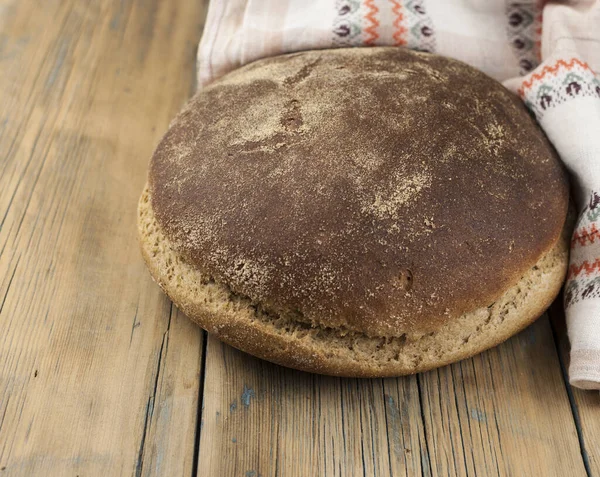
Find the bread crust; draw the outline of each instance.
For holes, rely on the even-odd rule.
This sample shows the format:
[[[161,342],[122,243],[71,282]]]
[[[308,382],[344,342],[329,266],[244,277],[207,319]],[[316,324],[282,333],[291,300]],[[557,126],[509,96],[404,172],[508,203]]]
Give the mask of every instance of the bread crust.
[[[463,314],[486,307],[514,285],[556,244],[565,220],[568,200],[567,178],[553,149],[520,100],[484,74],[456,60],[396,48],[370,48],[305,52],[262,60],[228,74],[195,96],[173,123],[153,156],[148,179],[155,218],[172,247],[198,272],[277,315],[292,315],[310,329],[338,330],[358,336],[399,339],[436,333],[445,326],[455,326]],[[256,328],[222,313],[204,317],[194,307],[189,314],[233,344],[253,352],[243,340],[258,342]],[[295,354],[303,340],[279,341],[261,342],[260,348],[280,346],[266,355]],[[174,301],[189,309],[191,301],[183,297]],[[546,298],[538,291],[537,304],[546,304]],[[535,313],[529,308],[523,312],[530,320]]]
[[[452,321],[447,321],[433,333],[407,333],[401,336],[371,336],[346,329],[335,329],[309,325],[297,319],[293,311],[278,313],[265,309],[247,297],[235,293],[226,285],[203,273],[178,252],[162,230],[153,211],[151,194],[146,186],[138,205],[138,226],[142,252],[153,278],[180,309],[194,321],[221,340],[241,350],[271,362],[305,371],[338,376],[361,377],[379,377],[405,375],[427,370],[469,357],[504,341],[531,323],[546,310],[560,290],[567,269],[569,240],[572,223],[566,223],[559,238],[542,257],[517,280],[485,306],[470,311]]]

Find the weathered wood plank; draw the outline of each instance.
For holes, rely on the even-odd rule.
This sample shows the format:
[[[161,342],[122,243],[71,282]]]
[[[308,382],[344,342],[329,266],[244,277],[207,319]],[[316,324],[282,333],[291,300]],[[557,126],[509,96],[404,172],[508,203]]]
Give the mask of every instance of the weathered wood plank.
[[[586,391],[575,388],[570,388],[574,405],[574,411],[576,418],[576,422],[580,430],[582,447],[582,455],[586,462],[591,476],[600,476],[600,393],[592,391]]]
[[[575,388],[567,384],[567,390],[569,394],[572,411],[579,434],[582,456],[587,466],[588,471],[591,476],[600,476],[600,394],[596,391],[587,391]],[[569,352],[569,343],[566,326],[562,297],[554,303],[549,312],[555,337],[557,343],[564,375],[564,379],[568,382]]]
[[[199,416],[199,373],[202,363],[203,331],[172,305],[169,326],[163,340],[153,395],[149,396],[146,413],[147,423],[140,445],[140,456],[136,473],[146,476],[181,475],[191,476],[195,474],[194,457],[196,444],[195,439]]]
[[[380,380],[358,380],[313,376],[285,369],[253,358],[209,338],[206,367],[203,420],[199,454],[201,475],[285,475],[394,475],[472,476],[479,475],[558,475],[586,476],[575,428],[547,317],[543,317],[531,327],[499,347],[468,360],[414,377]]]
[[[9,475],[110,475],[155,474],[166,467],[190,474],[192,469],[201,351],[201,332],[175,313],[170,318],[171,304],[150,280],[139,253],[135,227],[136,201],[144,183],[148,159],[156,142],[194,86],[194,50],[200,34],[205,2],[145,0],[77,1],[0,0],[0,256],[0,467]]]
[[[473,358],[421,375],[420,380],[429,448],[437,451],[431,455],[433,475],[456,476],[473,475],[487,475],[512,476],[519,475],[586,476],[578,440],[547,315],[534,324],[502,345]]]
[[[209,337],[207,353],[203,411],[199,453],[199,476],[238,475],[247,477],[294,476],[343,476],[428,475],[429,458],[425,444],[416,378],[363,380],[334,378],[298,372],[256,359],[221,343],[213,337]]]

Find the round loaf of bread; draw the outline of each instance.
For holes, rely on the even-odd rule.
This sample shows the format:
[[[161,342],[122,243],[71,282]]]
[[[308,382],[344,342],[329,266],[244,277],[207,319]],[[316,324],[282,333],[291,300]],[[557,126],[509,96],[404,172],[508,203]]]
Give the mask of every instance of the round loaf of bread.
[[[139,229],[144,256],[152,275],[178,307],[193,320],[225,342],[254,355],[287,366],[325,374],[369,377],[409,374],[468,357],[505,340],[540,316],[558,293],[566,272],[568,235],[565,225],[568,205],[568,182],[562,167],[548,140],[517,97],[482,73],[453,59],[396,48],[364,48],[305,52],[261,60],[230,73],[197,94],[173,122],[152,157],[147,185],[139,205]]]

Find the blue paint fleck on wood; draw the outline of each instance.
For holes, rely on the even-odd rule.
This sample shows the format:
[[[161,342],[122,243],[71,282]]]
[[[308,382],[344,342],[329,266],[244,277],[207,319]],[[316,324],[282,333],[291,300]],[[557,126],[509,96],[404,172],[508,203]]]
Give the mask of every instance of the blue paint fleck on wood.
[[[231,439],[233,443],[237,443],[237,439],[234,437]]]
[[[388,423],[392,433],[388,433],[388,440],[391,440],[390,444],[395,455],[399,456],[405,452],[400,440],[401,432],[401,420],[400,413],[395,401],[391,395],[385,394],[384,397],[386,405]]]
[[[234,412],[237,408],[237,399],[234,399],[230,405],[230,412]]]
[[[470,410],[470,414],[471,418],[476,420],[480,422],[486,422],[487,418],[485,412],[481,411],[476,408],[471,408]]]
[[[241,396],[241,400],[242,404],[246,407],[249,407],[251,399],[256,397],[254,390],[246,385],[244,385],[244,387],[243,392]]]
[[[46,88],[51,88],[55,84],[63,65],[66,58],[69,47],[69,42],[66,40],[61,40],[59,48],[55,62],[50,72],[46,81]]]
[[[114,31],[114,30],[118,30],[121,22],[124,10],[124,1],[122,0],[120,2],[119,8],[116,12],[111,20],[110,25],[110,29]]]

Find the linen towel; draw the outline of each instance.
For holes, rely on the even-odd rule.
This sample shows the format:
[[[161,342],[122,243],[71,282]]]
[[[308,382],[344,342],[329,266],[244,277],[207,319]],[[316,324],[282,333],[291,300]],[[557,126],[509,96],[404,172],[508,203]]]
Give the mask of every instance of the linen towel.
[[[571,173],[574,192],[579,211],[579,218],[572,238],[570,263],[564,293],[568,332],[571,345],[569,373],[571,385],[588,389],[600,389],[600,81],[594,71],[600,71],[600,0],[576,0],[557,2],[537,0],[211,0],[204,33],[198,51],[198,88],[202,87],[231,70],[260,58],[296,51],[340,47],[391,45],[432,52],[461,60],[483,71],[520,96],[534,114]]]

